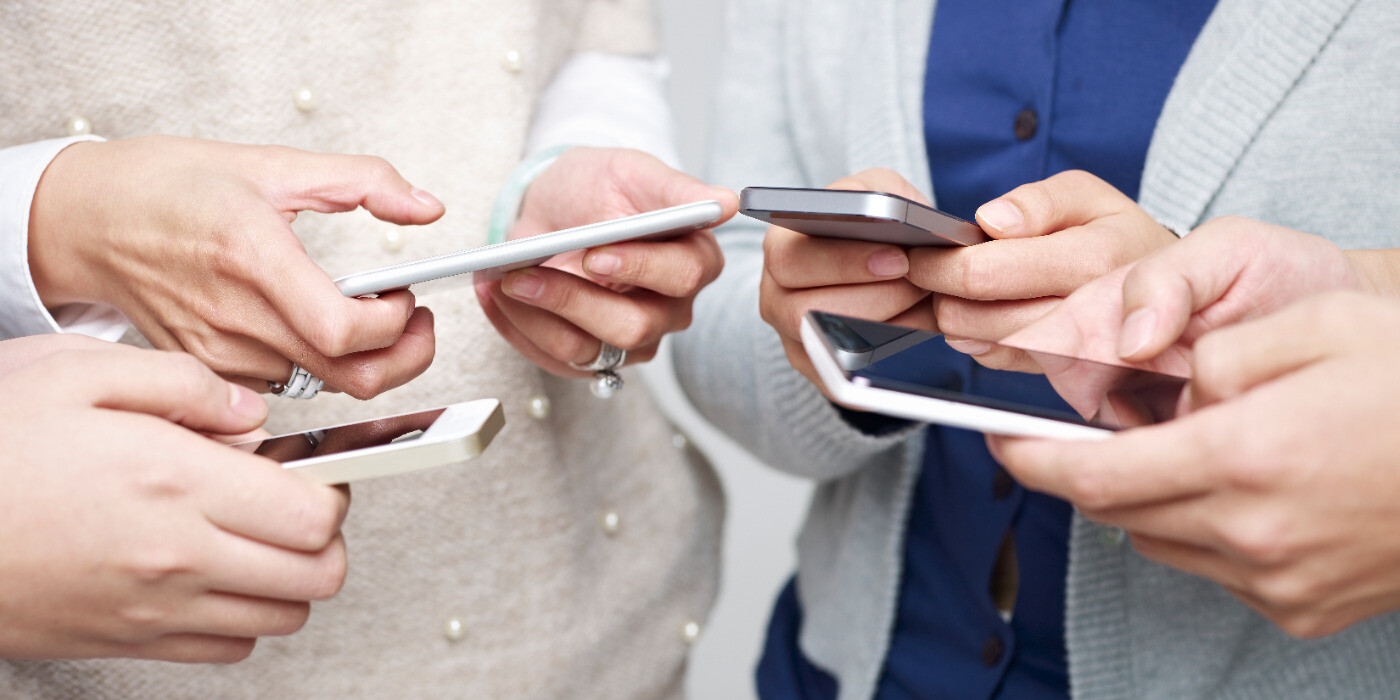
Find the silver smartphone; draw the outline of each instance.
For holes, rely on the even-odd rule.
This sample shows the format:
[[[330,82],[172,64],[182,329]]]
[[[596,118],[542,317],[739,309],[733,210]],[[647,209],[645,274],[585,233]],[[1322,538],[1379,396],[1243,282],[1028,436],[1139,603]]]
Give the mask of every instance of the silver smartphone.
[[[908,247],[974,245],[991,239],[976,224],[899,196],[881,192],[792,188],[748,187],[741,192],[740,212],[749,217],[811,236],[887,243]]]
[[[238,443],[233,447],[278,461],[288,470],[322,484],[338,484],[422,470],[466,461],[482,453],[504,425],[504,415],[498,400],[484,399],[427,410]]]
[[[993,434],[1066,439],[1100,439],[1121,428],[1157,423],[1174,417],[1186,378],[1021,349],[1040,366],[1053,388],[1077,410],[1056,410],[999,397],[981,395],[963,387],[947,386],[947,373],[939,370],[953,358],[964,358],[940,334],[812,310],[804,317],[801,329],[803,345],[829,395],[841,406],[917,421],[935,423]]]
[[[559,254],[631,240],[660,240],[715,225],[722,217],[722,206],[715,200],[706,200],[609,221],[592,224],[418,260],[349,275],[336,280],[337,287],[346,297],[357,297],[408,288],[420,295],[471,282],[470,272],[496,278],[512,270],[538,265]]]

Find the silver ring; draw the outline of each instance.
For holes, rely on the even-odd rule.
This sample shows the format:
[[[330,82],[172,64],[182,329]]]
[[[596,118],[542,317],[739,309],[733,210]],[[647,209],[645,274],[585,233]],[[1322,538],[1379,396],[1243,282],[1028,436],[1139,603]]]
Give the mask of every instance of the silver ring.
[[[582,371],[609,372],[616,369],[625,363],[627,351],[605,342],[601,341],[598,355],[589,364],[568,363],[571,368]]]
[[[289,399],[308,400],[315,397],[323,386],[324,382],[294,363],[292,373],[286,382],[281,383],[269,382],[269,391],[274,395]]]

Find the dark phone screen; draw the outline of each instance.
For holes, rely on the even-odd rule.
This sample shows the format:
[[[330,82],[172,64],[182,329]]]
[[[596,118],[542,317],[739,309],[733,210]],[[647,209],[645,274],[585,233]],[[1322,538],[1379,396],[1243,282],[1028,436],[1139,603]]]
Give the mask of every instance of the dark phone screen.
[[[955,351],[940,334],[816,311],[811,314],[846,377],[855,383],[893,391],[991,408],[1081,425],[1115,429],[1145,425],[1167,420],[1175,415],[1185,378],[1064,356],[1019,349],[1036,364],[1055,389],[1079,414],[979,395],[960,385],[949,386],[947,374],[937,371]]]
[[[439,408],[421,412],[388,417],[339,426],[278,436],[256,441],[237,443],[234,447],[284,463],[290,461],[333,454],[363,448],[418,439],[447,409]]]

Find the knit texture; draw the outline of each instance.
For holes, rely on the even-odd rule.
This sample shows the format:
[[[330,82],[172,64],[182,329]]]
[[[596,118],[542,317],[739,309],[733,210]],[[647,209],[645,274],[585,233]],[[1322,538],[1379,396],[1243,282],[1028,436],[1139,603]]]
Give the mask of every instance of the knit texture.
[[[273,402],[273,430],[334,423],[481,397],[502,399],[508,425],[482,457],[464,465],[358,484],[345,530],[351,565],[347,585],[335,600],[315,606],[308,627],[288,638],[263,640],[248,661],[230,666],[190,666],[130,661],[0,663],[0,698],[562,698],[647,698],[679,695],[688,647],[681,632],[687,621],[704,621],[715,593],[723,496],[710,469],[693,451],[674,448],[671,431],[638,379],[608,402],[594,398],[583,380],[561,380],[539,371],[498,337],[467,288],[419,300],[437,312],[437,360],[426,375],[369,403],[325,394],[310,402]],[[401,230],[407,245],[395,254],[380,246],[390,227],[363,214],[301,215],[294,229],[330,277],[480,245],[496,190],[519,159],[537,94],[575,48],[645,53],[656,48],[649,3],[642,0],[547,0],[434,2],[411,0],[238,0],[138,3],[49,0],[0,4],[0,62],[8,68],[0,96],[0,145],[61,135],[67,118],[81,113],[107,138],[159,133],[385,156],[414,184],[442,198],[449,213],[435,225]],[[319,106],[305,114],[294,107],[293,95],[304,86],[316,91]],[[531,396],[547,397],[553,407],[544,421],[526,413]],[[620,531],[610,538],[600,523],[609,510],[620,514]],[[448,619],[460,620],[465,635],[451,643],[442,632]],[[509,50],[520,52],[519,72],[505,62]]]
[[[1400,2],[1393,0],[1221,0],[1178,76],[1157,127],[1143,174],[1141,204],[1159,220],[1181,232],[1226,213],[1251,217],[1323,235],[1347,248],[1400,246],[1400,167],[1395,114],[1400,106]],[[868,698],[874,693],[893,625],[904,530],[922,435],[873,439],[854,431],[810,384],[790,367],[775,333],[757,314],[763,227],[739,219],[720,232],[729,265],[720,280],[700,297],[694,327],[675,342],[676,366],[684,388],[702,412],[773,467],[820,482],[799,542],[799,586],[805,618],[800,643],[810,660],[839,677],[841,700]],[[933,0],[731,0],[710,176],[722,185],[820,187],[859,168],[891,167],[927,193],[929,179],[921,122],[924,61],[933,13]],[[1321,641],[1291,639],[1213,583],[1145,561],[1118,532],[1076,519],[1072,529],[1066,622],[1072,692],[1077,698],[1392,698],[1400,682],[1400,614],[1384,615]]]

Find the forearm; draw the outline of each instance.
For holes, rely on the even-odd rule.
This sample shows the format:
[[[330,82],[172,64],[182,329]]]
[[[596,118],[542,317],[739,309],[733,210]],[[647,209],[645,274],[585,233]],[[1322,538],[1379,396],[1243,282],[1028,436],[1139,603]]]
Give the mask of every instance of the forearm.
[[[100,140],[90,135],[25,144],[0,150],[0,339],[56,332],[73,332],[116,341],[125,331],[128,324],[124,316],[110,306],[99,304],[74,304],[49,306],[39,293],[30,267],[31,211],[40,182],[51,162],[67,147],[78,142]]]

